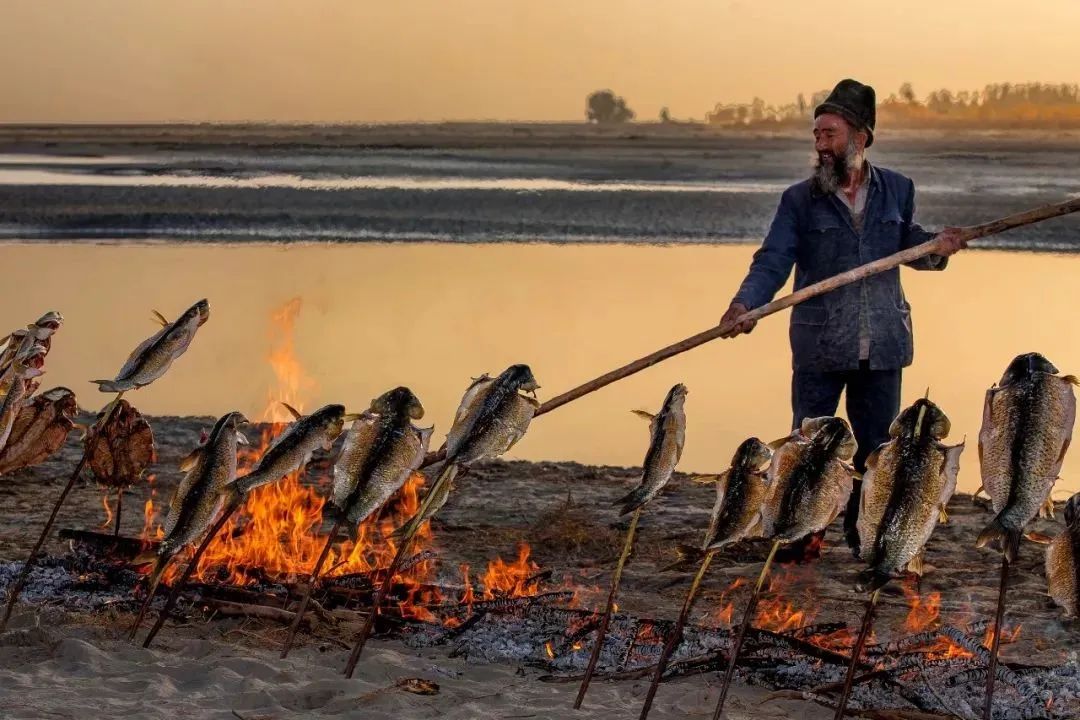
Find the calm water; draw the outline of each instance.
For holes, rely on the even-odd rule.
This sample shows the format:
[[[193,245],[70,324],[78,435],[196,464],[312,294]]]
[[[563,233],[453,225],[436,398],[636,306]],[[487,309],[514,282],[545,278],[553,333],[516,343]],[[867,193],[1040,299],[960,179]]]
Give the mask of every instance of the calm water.
[[[534,367],[543,400],[626,362],[715,324],[746,269],[752,246],[543,245],[507,244],[164,245],[0,244],[0,262],[17,281],[0,284],[0,329],[16,328],[55,308],[67,318],[49,357],[44,386],[71,386],[85,407],[98,408],[106,399],[88,380],[113,376],[134,345],[153,332],[152,308],[173,318],[197,298],[209,298],[212,318],[167,376],[130,397],[142,411],[153,414],[219,414],[235,408],[258,418],[276,381],[266,358],[272,344],[270,314],[292,300],[299,303],[294,348],[305,375],[295,380],[305,408],[341,401],[355,410],[389,387],[406,383],[422,398],[440,443],[470,377],[523,361]],[[959,487],[970,492],[978,485],[977,440],[983,395],[1015,354],[1037,349],[1067,373],[1080,373],[1080,336],[1075,332],[1080,256],[985,252],[958,255],[946,273],[903,272],[903,281],[914,310],[916,360],[905,376],[905,403],[929,393],[953,420],[954,442],[967,436]],[[752,434],[768,440],[785,435],[790,422],[787,312],[763,321],[751,336],[705,345],[539,418],[510,457],[638,466],[648,443],[647,426],[628,411],[637,408],[655,411],[672,384],[683,381],[689,387],[687,442],[680,470],[712,473],[725,467],[737,443]],[[1076,452],[1067,459],[1056,497],[1080,489]]]

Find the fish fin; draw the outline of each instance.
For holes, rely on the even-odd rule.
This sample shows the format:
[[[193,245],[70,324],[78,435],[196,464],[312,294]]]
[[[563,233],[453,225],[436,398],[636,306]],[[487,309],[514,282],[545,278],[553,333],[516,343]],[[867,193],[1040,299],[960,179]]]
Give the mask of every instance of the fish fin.
[[[203,453],[204,447],[198,447],[182,458],[179,463],[179,470],[186,472],[192,469],[197,464]]]
[[[251,445],[250,441],[243,432],[238,431],[236,432],[237,442],[240,445]]]
[[[631,410],[632,413],[647,421],[651,422],[655,417],[655,415],[646,411],[638,409],[633,409],[635,410]]]
[[[1045,517],[1054,518],[1055,508],[1053,499],[1048,496],[1042,507],[1040,508],[1039,517]]]
[[[949,519],[949,515],[948,515],[945,507],[944,505],[939,508],[939,522],[943,524],[947,523]]]
[[[987,527],[981,532],[976,541],[976,547],[984,547],[992,543],[1000,541],[1004,555],[1010,563],[1015,562],[1022,531],[1005,527],[999,517],[995,517]]]
[[[906,569],[907,571],[912,573],[921,577],[924,573],[925,569],[924,560],[924,551],[920,550],[920,552],[907,564]]]
[[[1049,545],[1054,539],[1054,537],[1045,534],[1032,531],[1028,531],[1022,536],[1026,539],[1032,542],[1043,545]]]
[[[885,585],[892,579],[890,574],[882,572],[876,567],[872,567],[862,571],[857,575],[855,586],[857,591],[864,592],[873,592],[879,589]]]
[[[299,411],[292,406],[282,401],[279,403],[293,416],[295,420],[300,420],[303,416]]]
[[[760,535],[763,528],[763,516],[760,510],[758,511],[751,522],[747,529],[746,537],[756,537]]]
[[[120,393],[128,388],[122,388],[115,380],[92,380],[91,382],[98,385],[101,392],[114,393]]]
[[[1080,386],[1080,378],[1072,374],[1061,377],[1064,381],[1075,386]]]
[[[797,428],[785,436],[772,441],[766,444],[770,449],[774,451],[778,450],[790,441],[802,437],[801,429]]]
[[[724,479],[725,472],[718,475],[693,475],[690,479],[691,483],[696,483],[699,485],[711,485],[714,483],[719,483],[719,481]]]
[[[161,313],[156,310],[152,310],[154,322],[158,323],[163,327],[168,327],[170,323]]]

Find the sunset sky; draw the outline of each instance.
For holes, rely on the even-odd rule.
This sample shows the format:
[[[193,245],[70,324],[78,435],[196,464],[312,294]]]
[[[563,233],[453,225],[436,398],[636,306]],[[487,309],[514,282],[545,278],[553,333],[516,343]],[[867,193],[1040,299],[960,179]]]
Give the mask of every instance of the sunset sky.
[[[851,76],[874,85],[882,98],[908,80],[921,98],[937,87],[972,91],[992,82],[1080,82],[1079,0],[1043,0],[1019,5],[1009,0],[909,0],[887,3],[808,3],[801,0],[519,0],[183,0],[50,0],[46,2],[0,0],[1,122],[158,121],[234,121],[581,120],[587,93],[606,86],[627,98],[640,119],[654,119],[665,104],[676,118],[699,119],[719,101],[749,102],[756,94],[771,103],[785,103]]]

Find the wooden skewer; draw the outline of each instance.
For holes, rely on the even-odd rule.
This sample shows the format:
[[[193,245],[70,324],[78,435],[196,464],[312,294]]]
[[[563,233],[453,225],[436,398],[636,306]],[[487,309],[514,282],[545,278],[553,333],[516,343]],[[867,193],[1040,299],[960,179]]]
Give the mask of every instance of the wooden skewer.
[[[683,631],[700,585],[714,556],[715,551],[709,551],[705,555],[697,573],[692,582],[673,632],[665,644],[658,663],[640,715],[638,720],[646,720],[663,674],[667,667],[668,661],[681,640],[683,635]]]
[[[82,472],[88,460],[89,450],[89,445],[85,445],[83,453],[76,467],[56,502],[38,540],[35,544],[18,577],[9,590],[7,605],[3,617],[0,621],[0,632],[4,632],[18,598],[24,588],[37,555],[49,535],[60,509]],[[122,391],[108,404],[90,431],[103,426],[108,422],[125,392]]]
[[[989,669],[986,688],[986,697],[983,715],[984,720],[991,720],[993,707],[993,697],[995,686],[995,678],[998,661],[998,655],[1004,612],[1006,591],[1008,582],[1009,566],[1008,552],[1003,552],[998,601],[996,610],[989,662]]]
[[[843,720],[847,703],[850,697],[857,666],[871,627],[874,609],[879,599],[880,589],[873,592],[867,603],[859,634],[853,649],[844,684],[842,694],[837,709],[834,720]]]
[[[732,647],[728,663],[716,708],[713,715],[713,720],[720,720],[723,708],[733,675],[736,661],[752,616],[757,604],[764,581],[768,574],[776,554],[781,544],[779,540],[774,542],[767,558],[763,566],[752,594],[748,602],[735,642]]]
[[[113,533],[114,537],[119,537],[121,517],[122,507],[123,488],[119,487],[117,490],[117,502],[115,518],[114,531]]]
[[[574,705],[574,709],[580,709],[592,678],[601,652],[612,612],[623,569],[633,547],[633,542],[642,508],[638,507],[633,513],[621,554],[612,577],[612,582],[604,613],[597,631],[597,635],[590,659],[577,696]]]
[[[308,585],[297,609],[280,657],[282,659],[286,658],[290,650],[315,586],[320,576],[320,571],[327,558],[332,545],[336,538],[342,522],[339,518],[334,524],[320,555],[317,560],[309,580]]]

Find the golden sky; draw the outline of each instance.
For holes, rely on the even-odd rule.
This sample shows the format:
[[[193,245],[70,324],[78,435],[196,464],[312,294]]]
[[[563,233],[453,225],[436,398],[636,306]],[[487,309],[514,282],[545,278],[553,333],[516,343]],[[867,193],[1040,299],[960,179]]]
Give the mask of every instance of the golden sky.
[[[1073,83],[1080,80],[1080,0],[897,0],[886,2],[811,3],[800,0],[251,0],[0,0],[0,122],[157,121],[235,121],[580,120],[588,92],[605,86],[626,97],[641,119],[654,119],[665,104],[675,117],[700,119],[718,101],[748,102],[757,94],[772,103],[784,103],[851,76],[874,85],[882,98],[909,80],[921,97],[936,87],[973,90],[993,81]]]

